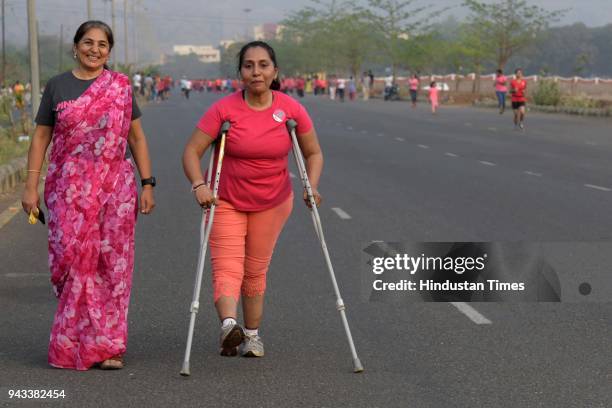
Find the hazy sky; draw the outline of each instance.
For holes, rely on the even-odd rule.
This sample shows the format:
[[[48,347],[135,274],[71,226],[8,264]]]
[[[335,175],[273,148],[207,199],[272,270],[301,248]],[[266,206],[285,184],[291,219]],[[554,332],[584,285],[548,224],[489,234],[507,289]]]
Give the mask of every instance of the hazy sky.
[[[137,53],[135,44],[143,48],[150,48],[157,52],[168,51],[173,44],[218,44],[219,39],[229,39],[243,35],[254,25],[282,20],[290,11],[314,4],[309,0],[128,0],[128,46],[131,54]],[[40,34],[58,34],[62,23],[64,26],[64,38],[71,38],[77,26],[87,18],[87,0],[36,0]],[[570,8],[560,24],[582,22],[589,26],[599,26],[612,23],[612,0],[532,0],[528,2],[550,10]],[[7,41],[25,44],[27,37],[26,0],[5,0]],[[116,52],[120,61],[123,57],[124,25],[123,9],[125,0],[115,0],[116,8]],[[437,7],[456,6],[447,13],[460,18],[467,13],[460,6],[462,0],[415,0],[415,4],[431,4]],[[110,0],[92,0],[94,18],[101,19],[111,24],[111,11]]]

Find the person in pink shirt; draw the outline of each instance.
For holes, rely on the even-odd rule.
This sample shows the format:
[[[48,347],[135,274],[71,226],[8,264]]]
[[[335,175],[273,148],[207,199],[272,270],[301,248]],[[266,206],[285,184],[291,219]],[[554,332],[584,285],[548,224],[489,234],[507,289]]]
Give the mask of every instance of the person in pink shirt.
[[[231,94],[213,104],[200,119],[184,151],[183,164],[186,176],[190,180],[196,202],[203,207],[210,207],[215,200],[202,172],[200,160],[219,133],[222,123],[229,121],[231,125],[227,138],[214,221],[209,242],[210,246],[215,306],[221,323],[220,354],[226,356],[242,355],[249,357],[260,357],[264,355],[263,343],[258,331],[262,318],[267,271],[276,241],[292,210],[293,196],[288,166],[288,154],[293,146],[285,124],[287,120],[294,119],[298,125],[296,131],[317,206],[321,201],[318,187],[323,165],[323,157],[312,121],[305,109],[298,101],[279,91],[278,68],[274,50],[265,42],[255,41],[247,44],[240,50],[238,69],[245,90]],[[237,323],[237,307],[242,298],[244,329]]]
[[[435,114],[437,113],[437,109],[439,105],[438,96],[438,90],[437,85],[435,81],[432,81],[430,85],[429,92],[429,97],[431,105],[432,113]]]
[[[505,110],[505,101],[507,90],[507,78],[503,73],[503,69],[498,69],[496,75],[494,85],[498,102],[499,114],[503,114]]]
[[[417,99],[418,95],[419,83],[419,79],[418,77],[415,73],[409,80],[409,86],[411,99],[413,108],[416,108]]]

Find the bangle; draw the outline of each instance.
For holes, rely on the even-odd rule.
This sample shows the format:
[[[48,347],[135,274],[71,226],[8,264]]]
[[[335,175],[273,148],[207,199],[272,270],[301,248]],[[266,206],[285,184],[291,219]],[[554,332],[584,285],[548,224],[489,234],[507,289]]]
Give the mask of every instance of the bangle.
[[[28,169],[27,172],[32,172],[41,173],[41,172],[40,170]]]
[[[206,183],[204,182],[202,182],[198,184],[193,186],[191,189],[191,192],[195,192],[198,188],[206,185]]]

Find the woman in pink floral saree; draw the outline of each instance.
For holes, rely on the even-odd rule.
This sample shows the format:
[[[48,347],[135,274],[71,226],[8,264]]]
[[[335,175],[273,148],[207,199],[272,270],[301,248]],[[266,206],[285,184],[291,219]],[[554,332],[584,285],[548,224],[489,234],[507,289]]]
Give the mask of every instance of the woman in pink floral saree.
[[[103,22],[89,21],[80,26],[75,37],[75,56],[80,66],[72,72],[58,75],[47,84],[37,119],[37,126],[30,149],[28,167],[29,173],[22,205],[27,213],[38,205],[38,175],[49,141],[53,140],[45,186],[45,202],[49,211],[49,261],[52,285],[59,302],[51,332],[48,359],[53,367],[86,370],[99,363],[102,368],[122,368],[127,341],[127,317],[134,260],[134,234],[138,202],[133,162],[125,156],[128,142],[144,181],[140,204],[141,213],[148,213],[154,208],[150,162],[145,138],[138,118],[134,119],[134,103],[129,79],[123,74],[110,71],[104,67],[113,42],[111,29]],[[65,93],[72,85],[87,87],[76,99],[57,102],[58,88]],[[45,103],[54,106],[51,120],[45,117]]]

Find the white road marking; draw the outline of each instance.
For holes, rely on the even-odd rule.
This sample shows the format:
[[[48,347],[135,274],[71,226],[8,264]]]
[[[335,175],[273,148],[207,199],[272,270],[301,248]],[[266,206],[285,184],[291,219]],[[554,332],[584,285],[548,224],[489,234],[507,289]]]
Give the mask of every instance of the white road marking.
[[[459,157],[458,155],[453,153],[447,152],[446,151],[445,155],[451,157]]]
[[[351,219],[351,216],[340,208],[338,207],[333,207],[332,210],[333,211],[342,219],[346,220]]]
[[[348,125],[347,130],[353,130],[353,127],[349,126]]]
[[[385,135],[382,133],[378,133],[377,136],[382,137]]]
[[[420,145],[416,145],[420,148],[425,149],[429,149],[429,146],[421,144],[418,144]]]
[[[471,127],[473,125],[470,123],[464,123],[465,126]]]
[[[452,305],[465,315],[476,324],[482,325],[483,324],[492,324],[492,322],[484,316],[471,306],[464,302],[450,302],[451,306]]]
[[[543,175],[540,173],[529,171],[524,171],[524,175],[525,174],[533,176],[540,177]]]
[[[368,133],[367,130],[362,130],[361,133],[363,134],[367,134]]]
[[[402,142],[406,140],[400,137],[396,137],[395,140]]]
[[[612,189],[605,187],[594,185],[588,184],[583,185],[588,188],[590,188],[602,191],[612,191]]]
[[[493,127],[489,127],[488,130],[493,132],[497,132],[497,128]]]
[[[592,142],[586,142],[587,145],[596,146],[597,144],[598,143]]]
[[[491,162],[485,161],[480,161],[478,162],[484,165],[491,166],[496,166],[496,164]]]

